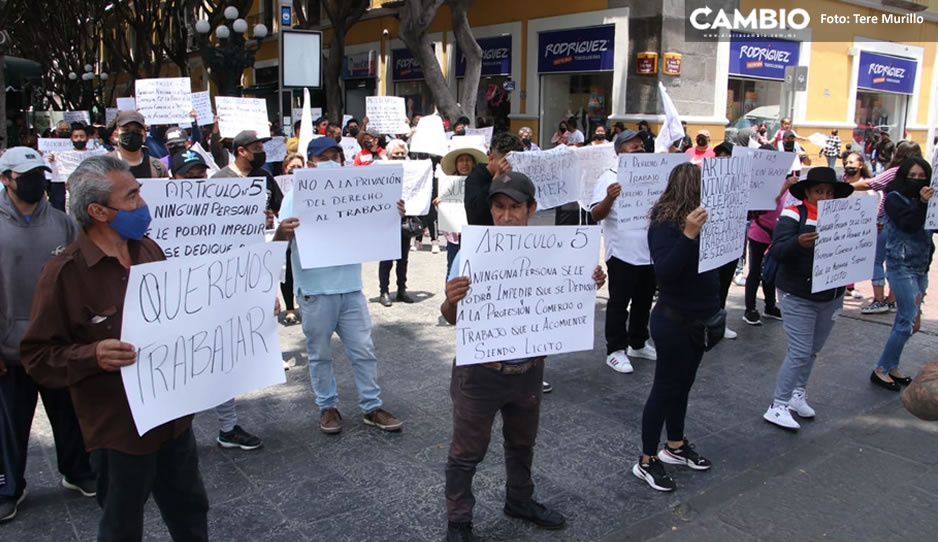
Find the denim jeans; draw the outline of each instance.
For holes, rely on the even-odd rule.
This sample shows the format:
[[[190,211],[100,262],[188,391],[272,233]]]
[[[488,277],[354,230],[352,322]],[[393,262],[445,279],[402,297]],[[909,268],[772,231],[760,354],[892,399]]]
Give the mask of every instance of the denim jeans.
[[[215,407],[215,411],[218,419],[219,427],[219,431],[227,433],[233,430],[238,423],[238,419],[235,404],[235,399],[233,398]]]
[[[916,297],[924,294],[927,287],[927,274],[890,272],[887,274],[890,286],[896,300],[897,311],[893,327],[876,367],[885,372],[898,367],[900,357],[905,344],[912,334],[914,322],[919,310],[919,306],[916,302]]]
[[[333,332],[337,333],[352,364],[355,383],[359,393],[359,405],[364,414],[382,406],[377,378],[377,364],[372,337],[372,325],[365,298],[360,290],[351,293],[298,296],[298,302],[304,334],[306,338],[310,378],[317,405],[321,410],[338,407],[338,396],[334,371],[331,343]]]
[[[828,167],[833,168],[836,166],[837,156],[827,156],[826,154],[825,158],[826,157]]]
[[[873,276],[871,281],[874,286],[885,286],[886,274],[884,270],[884,266],[886,255],[886,234],[885,229],[878,231],[875,250]],[[880,216],[877,220],[878,227],[882,225],[884,218]]]
[[[803,299],[778,289],[780,305],[784,316],[782,323],[788,339],[788,350],[778,374],[774,398],[777,402],[786,403],[790,400],[793,389],[805,389],[817,356],[830,334],[843,305],[843,296],[831,301],[821,302]]]

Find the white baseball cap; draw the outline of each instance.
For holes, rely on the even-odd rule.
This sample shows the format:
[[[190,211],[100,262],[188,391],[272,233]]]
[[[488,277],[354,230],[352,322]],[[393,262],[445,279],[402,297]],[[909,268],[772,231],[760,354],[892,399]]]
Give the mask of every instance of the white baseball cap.
[[[5,172],[11,170],[16,173],[25,173],[37,168],[42,168],[48,171],[52,171],[42,158],[39,152],[29,147],[20,146],[7,149],[0,157],[0,172]]]

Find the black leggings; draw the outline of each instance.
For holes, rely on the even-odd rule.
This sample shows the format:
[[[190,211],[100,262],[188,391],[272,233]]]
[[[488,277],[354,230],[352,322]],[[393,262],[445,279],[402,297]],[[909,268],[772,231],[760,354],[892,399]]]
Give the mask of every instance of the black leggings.
[[[401,239],[401,257],[397,262],[396,268],[397,288],[401,292],[406,291],[406,286],[408,263],[410,239],[408,236],[402,234]],[[389,293],[390,272],[395,260],[388,260],[379,262],[379,288],[381,293]]]
[[[725,306],[729,290],[734,278],[738,260],[738,259],[729,262],[718,268],[719,272],[721,303],[720,307],[725,309]]]
[[[762,265],[768,244],[749,239],[749,270],[745,285],[745,303],[746,311],[754,311],[756,307],[756,295],[760,282],[762,283],[762,289],[766,308],[775,307],[776,303],[775,284],[768,284],[762,281]]]
[[[286,266],[285,279],[280,286],[282,295],[284,299],[286,310],[294,310],[295,308],[292,270],[291,255],[291,251],[288,246],[286,253]]]
[[[664,315],[659,305],[651,313],[651,336],[657,348],[657,359],[653,384],[643,410],[642,423],[642,453],[651,457],[657,453],[662,427],[666,424],[668,441],[680,441],[685,437],[684,426],[689,393],[695,379],[697,370],[703,355],[703,350],[693,347],[690,336],[684,324],[675,322]]]

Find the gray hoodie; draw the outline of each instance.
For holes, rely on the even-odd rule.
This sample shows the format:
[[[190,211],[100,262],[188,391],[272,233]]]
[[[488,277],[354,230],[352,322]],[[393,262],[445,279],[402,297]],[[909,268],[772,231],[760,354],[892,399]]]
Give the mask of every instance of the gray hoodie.
[[[54,256],[60,253],[78,237],[78,224],[64,213],[54,208],[43,197],[28,222],[13,203],[5,189],[0,194],[0,283],[0,356],[8,366],[20,365],[20,342],[27,328],[33,303],[34,292],[44,264]]]

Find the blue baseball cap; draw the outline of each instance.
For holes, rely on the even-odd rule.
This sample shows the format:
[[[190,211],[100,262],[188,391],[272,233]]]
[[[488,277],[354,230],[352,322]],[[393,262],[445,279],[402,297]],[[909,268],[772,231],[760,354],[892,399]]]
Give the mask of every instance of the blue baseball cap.
[[[341,148],[334,138],[322,136],[311,140],[307,147],[307,158],[321,155],[326,151],[334,148],[341,151]]]

